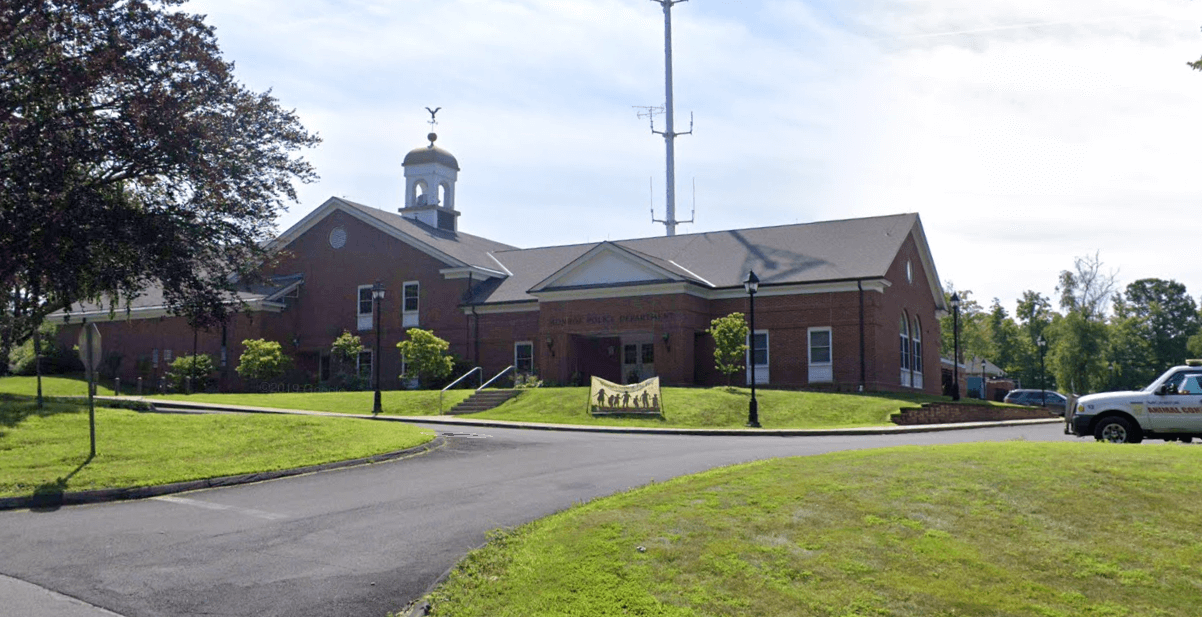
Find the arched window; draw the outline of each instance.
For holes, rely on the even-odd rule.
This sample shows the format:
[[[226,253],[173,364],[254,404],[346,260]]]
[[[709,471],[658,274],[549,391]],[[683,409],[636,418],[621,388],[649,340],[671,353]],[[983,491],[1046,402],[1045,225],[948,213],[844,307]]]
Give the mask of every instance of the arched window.
[[[900,337],[900,379],[901,385],[907,387],[911,386],[911,343],[909,333],[909,322],[908,315],[903,311],[900,320],[900,325],[899,329]]]
[[[915,388],[923,389],[923,361],[921,335],[921,324],[918,316],[916,315],[913,320],[913,327],[910,334],[913,352],[911,361],[912,369],[912,374],[911,385]]]
[[[421,206],[426,205],[427,200],[428,184],[423,180],[417,180],[413,186],[413,206]]]

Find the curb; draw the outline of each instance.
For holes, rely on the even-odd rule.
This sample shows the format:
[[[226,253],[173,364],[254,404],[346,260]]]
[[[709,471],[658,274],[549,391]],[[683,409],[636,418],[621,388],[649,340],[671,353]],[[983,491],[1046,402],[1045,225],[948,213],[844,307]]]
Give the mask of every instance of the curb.
[[[628,434],[717,436],[768,436],[791,437],[820,436],[853,436],[903,434],[1059,423],[1065,422],[1062,417],[917,425],[903,425],[826,429],[759,429],[733,428],[723,429],[628,427],[593,425],[572,425],[463,418],[459,416],[393,416],[326,412],[201,403],[174,400],[136,399],[147,402],[154,411],[216,411],[242,413],[263,413],[352,418],[424,424],[553,431]],[[129,397],[102,397],[106,400],[129,400]]]
[[[360,458],[282,470],[226,476],[152,486],[119,488],[16,497],[0,498],[0,510],[27,509],[54,509],[66,505],[78,505],[147,498],[217,487],[227,487],[350,467],[392,461],[421,455],[446,445],[446,438],[440,435],[422,445],[407,449]]]

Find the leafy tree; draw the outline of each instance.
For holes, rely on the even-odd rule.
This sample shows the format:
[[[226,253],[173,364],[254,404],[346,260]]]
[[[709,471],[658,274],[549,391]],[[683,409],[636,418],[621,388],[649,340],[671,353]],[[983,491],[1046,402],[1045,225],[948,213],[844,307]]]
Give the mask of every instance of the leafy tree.
[[[284,354],[281,346],[278,342],[261,339],[250,339],[242,341],[244,350],[239,359],[239,363],[235,370],[243,379],[253,383],[260,383],[281,377],[290,364],[290,359]]]
[[[742,313],[736,311],[726,316],[717,318],[711,321],[711,327],[706,331],[713,337],[715,344],[714,356],[715,362],[715,368],[727,377],[727,387],[731,387],[733,375],[745,369],[745,364],[749,329]]]
[[[215,366],[211,356],[204,354],[177,357],[171,362],[166,376],[173,389],[180,391],[186,390],[188,386],[188,378],[191,377],[191,391],[203,391],[210,385],[212,377],[215,372]]]
[[[264,258],[262,243],[274,234],[273,221],[287,200],[295,200],[294,183],[315,180],[313,168],[294,153],[320,142],[269,94],[250,91],[233,78],[233,65],[223,60],[212,29],[200,17],[175,10],[184,0],[13,0],[0,7],[0,154],[0,305],[5,315],[0,355],[26,340],[47,314],[82,301],[102,301],[115,309],[150,286],[160,286],[166,305],[198,327],[223,319],[235,307],[230,283]]]
[[[424,387],[434,380],[442,379],[451,373],[453,366],[453,359],[447,352],[450,344],[429,331],[418,328],[411,328],[406,331],[407,339],[396,344],[406,368],[406,374],[400,376],[403,380],[415,376]]]
[[[1127,325],[1150,344],[1152,353],[1152,364],[1158,371],[1182,363],[1187,353],[1188,338],[1199,332],[1199,321],[1198,308],[1193,298],[1189,296],[1184,285],[1175,281],[1151,278],[1131,282],[1113,303],[1116,317],[1128,320]]]
[[[1107,354],[1107,375],[1104,390],[1137,389],[1144,387],[1164,370],[1156,360],[1154,347],[1146,332],[1146,326],[1139,317],[1115,317],[1111,322],[1109,328],[1109,350]]]
[[[1052,372],[1060,389],[1082,394],[1092,392],[1104,387],[1108,377],[1104,354],[1107,348],[1108,335],[1107,326],[1104,322],[1088,319],[1081,311],[1070,311],[1067,315],[1054,321],[1048,331],[1049,351],[1047,358],[1048,370]]]
[[[958,294],[961,300],[959,312],[959,361],[963,362],[964,358],[973,356],[986,357],[990,355],[991,345],[985,313],[980,304],[973,297],[972,290],[956,290],[952,281],[945,283],[945,301],[950,308],[952,294]],[[955,316],[951,310],[940,319],[941,341],[941,350],[950,355],[955,350],[954,331]]]
[[[1020,331],[1017,325],[1010,317],[998,299],[994,298],[987,320],[990,343],[990,352],[987,357],[996,365],[1008,373],[1014,373],[1020,371],[1023,354]]]
[[[1109,301],[1115,292],[1117,273],[1113,271],[1107,273],[1103,272],[1099,252],[1092,256],[1078,257],[1074,259],[1074,270],[1065,270],[1060,273],[1057,291],[1060,295],[1060,307],[1067,312],[1077,312],[1088,321],[1101,322],[1105,320]]]
[[[344,330],[334,341],[331,347],[331,355],[335,364],[335,375],[337,375],[337,381],[341,381],[355,389],[361,389],[361,381],[355,371],[358,356],[364,349],[360,337]]]

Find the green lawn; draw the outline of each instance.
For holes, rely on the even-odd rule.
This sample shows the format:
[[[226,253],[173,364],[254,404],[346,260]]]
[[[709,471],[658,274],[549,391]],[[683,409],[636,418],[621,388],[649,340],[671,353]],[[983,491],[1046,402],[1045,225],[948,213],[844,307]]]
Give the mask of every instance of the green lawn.
[[[592,417],[586,409],[589,388],[575,388],[541,388],[525,391],[517,398],[495,409],[475,414],[469,417],[512,421],[588,425],[613,425],[651,427],[721,428],[743,428],[747,420],[750,391],[746,388],[663,388],[664,417]],[[757,389],[758,415],[763,428],[841,428],[890,425],[889,417],[901,408],[941,399],[932,396],[881,394],[858,395],[763,389]]]
[[[434,438],[430,433],[403,423],[297,416],[223,414],[205,415],[156,414],[105,408],[96,409],[97,457],[89,462],[89,430],[87,405],[67,402],[48,402],[42,411],[28,397],[0,394],[0,497],[27,496],[38,491],[51,492],[152,485],[230,475],[286,469],[369,456],[414,447]]]
[[[648,427],[715,428],[720,429],[741,428],[746,424],[750,394],[747,388],[663,388],[664,417],[592,417],[586,410],[588,387],[525,389],[520,396],[495,409],[463,417],[521,422]],[[836,394],[785,390],[757,389],[760,425],[769,429],[789,428],[808,429],[861,427],[891,425],[889,417],[901,408],[934,401],[948,402],[946,398],[915,394]],[[220,394],[169,395],[162,398],[236,405],[362,414],[372,412],[373,392],[325,392],[320,393]],[[384,415],[423,416],[439,414],[439,391],[386,391],[381,394]],[[49,395],[87,394],[83,382],[64,378],[45,378],[44,387]],[[0,378],[0,392],[33,394],[32,378]],[[444,394],[442,408],[444,412],[471,394],[471,390],[451,390]],[[965,404],[999,404],[964,399]],[[101,389],[100,394],[111,394],[111,390]]]
[[[897,617],[1008,616],[1073,617],[1082,615],[1188,617],[1198,614],[1202,574],[1202,449],[1184,445],[1128,446],[1088,443],[1037,444],[1016,442],[850,452],[747,464],[657,484],[579,506],[512,531],[495,534],[490,545],[469,555],[431,596],[434,616],[483,616],[596,615]]]

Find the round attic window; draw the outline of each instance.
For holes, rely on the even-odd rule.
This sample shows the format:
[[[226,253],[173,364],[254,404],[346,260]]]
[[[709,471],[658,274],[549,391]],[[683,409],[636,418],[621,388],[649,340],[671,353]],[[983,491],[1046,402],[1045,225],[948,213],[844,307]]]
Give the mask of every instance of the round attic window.
[[[332,248],[339,249],[346,245],[347,237],[347,231],[342,227],[336,227],[329,233],[329,243]]]

